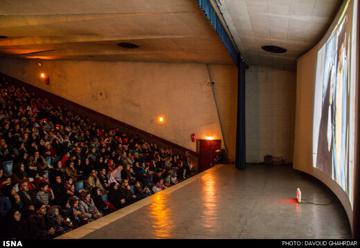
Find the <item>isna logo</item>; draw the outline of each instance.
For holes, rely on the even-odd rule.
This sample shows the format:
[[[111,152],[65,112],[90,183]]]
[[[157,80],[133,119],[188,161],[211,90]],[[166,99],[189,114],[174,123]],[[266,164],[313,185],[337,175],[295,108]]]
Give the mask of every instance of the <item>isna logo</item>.
[[[2,247],[23,247],[23,245],[21,241],[17,240],[3,240],[2,243]]]

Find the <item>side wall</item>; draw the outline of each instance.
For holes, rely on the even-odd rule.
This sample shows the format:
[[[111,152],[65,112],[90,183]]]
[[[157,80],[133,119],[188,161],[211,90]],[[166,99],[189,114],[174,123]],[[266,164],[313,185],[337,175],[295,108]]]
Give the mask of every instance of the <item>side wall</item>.
[[[288,163],[292,162],[293,154],[294,129],[295,107],[296,85],[296,73],[292,71],[281,70],[268,67],[262,67],[251,64],[246,74],[246,161],[252,163],[256,163],[264,161],[264,155],[271,155]]]
[[[219,105],[220,117],[224,125],[224,133],[221,132],[220,123],[209,81],[209,73],[206,64],[182,63],[157,63],[123,62],[81,61],[43,61],[40,68],[35,60],[22,60],[2,59],[0,63],[0,72],[8,75],[64,98],[121,121],[189,149],[195,151],[196,147],[190,138],[191,133],[195,133],[198,138],[209,136],[222,139],[224,134],[229,152],[230,159],[234,158],[235,145],[236,109],[231,106],[236,106],[236,67],[229,65],[209,65],[211,75],[216,82],[215,89]],[[50,77],[50,84],[46,85],[44,81],[39,78],[40,72],[45,72]],[[166,121],[162,124],[157,122],[158,116],[163,116]]]

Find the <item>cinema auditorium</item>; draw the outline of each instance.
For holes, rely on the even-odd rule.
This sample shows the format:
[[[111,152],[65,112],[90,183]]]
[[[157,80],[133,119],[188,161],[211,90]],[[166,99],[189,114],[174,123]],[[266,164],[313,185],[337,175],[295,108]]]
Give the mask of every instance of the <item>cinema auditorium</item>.
[[[62,240],[135,239],[266,239],[295,240],[294,245],[306,244],[328,246],[328,239],[341,239],[330,244],[353,246],[360,237],[360,179],[359,156],[359,0],[61,0],[1,0],[0,5],[0,239],[4,247],[23,246],[19,241],[44,239],[58,242]]]

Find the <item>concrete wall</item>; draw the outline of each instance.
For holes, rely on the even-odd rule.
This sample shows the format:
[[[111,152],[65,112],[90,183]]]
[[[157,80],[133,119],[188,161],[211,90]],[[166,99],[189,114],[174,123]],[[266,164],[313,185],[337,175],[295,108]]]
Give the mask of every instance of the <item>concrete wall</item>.
[[[36,86],[47,91],[114,118],[192,150],[196,150],[196,144],[191,142],[190,135],[194,133],[200,138],[211,136],[222,139],[224,134],[229,152],[230,159],[234,158],[235,146],[236,110],[236,79],[237,75],[235,66],[227,65],[210,65],[190,63],[161,63],[82,61],[43,61],[42,67],[38,67],[35,60],[0,60],[0,72]],[[220,123],[209,81],[209,70],[211,75],[216,82],[215,86],[216,96],[220,105],[220,117],[224,125],[224,133],[221,132]],[[46,85],[38,76],[42,70],[50,76],[50,85]],[[166,119],[163,124],[158,124],[157,119],[161,115]]]
[[[246,145],[247,143],[246,158],[247,162],[262,162],[267,154],[271,155],[275,157],[282,158],[287,162],[292,162],[293,152],[294,128],[295,106],[296,84],[296,73],[292,71],[288,71],[251,65],[246,72]]]

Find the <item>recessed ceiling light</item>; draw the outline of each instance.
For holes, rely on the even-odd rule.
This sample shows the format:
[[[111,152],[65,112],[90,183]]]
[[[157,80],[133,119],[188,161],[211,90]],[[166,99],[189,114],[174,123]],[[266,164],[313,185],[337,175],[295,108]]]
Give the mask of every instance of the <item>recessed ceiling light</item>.
[[[140,46],[134,43],[128,42],[121,42],[117,44],[119,47],[130,49],[134,49],[139,47]]]
[[[271,45],[264,45],[266,46],[262,46],[261,48],[266,51],[272,53],[286,53],[287,51],[287,49],[277,46]]]
[[[8,37],[9,36],[1,35],[0,34],[0,39],[7,39]]]

